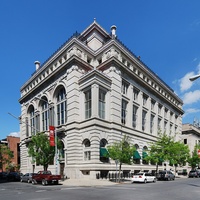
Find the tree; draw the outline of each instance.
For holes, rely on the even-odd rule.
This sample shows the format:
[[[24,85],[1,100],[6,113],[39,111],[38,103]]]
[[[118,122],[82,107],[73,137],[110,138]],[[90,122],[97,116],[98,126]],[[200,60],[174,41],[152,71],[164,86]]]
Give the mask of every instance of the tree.
[[[149,154],[145,159],[145,160],[150,161],[154,163],[156,163],[156,174],[158,170],[158,165],[160,162],[169,161],[170,163],[175,165],[175,169],[178,164],[183,165],[185,164],[189,155],[189,151],[188,146],[185,145],[180,142],[175,142],[174,137],[166,135],[167,134],[158,133],[159,135],[159,137],[157,141],[151,144]]]
[[[3,172],[3,167],[6,163],[7,164],[11,163],[11,159],[13,158],[13,152],[9,149],[7,145],[3,144],[0,144],[0,167],[2,170]]]
[[[189,150],[188,146],[184,144],[179,141],[172,143],[171,146],[171,155],[169,160],[171,165],[174,165],[175,166],[175,170],[176,172],[177,165],[184,166],[186,163],[189,157]]]
[[[119,164],[119,174],[121,174],[121,168],[123,163],[127,164],[131,164],[132,162],[133,154],[136,150],[135,146],[131,146],[129,142],[129,137],[128,137],[125,135],[122,140],[118,142],[114,142],[113,145],[109,146],[108,147],[108,156],[112,159],[118,162]],[[120,182],[120,179],[119,180]]]
[[[192,153],[192,154],[188,159],[188,164],[192,167],[190,168],[194,169],[198,166],[200,162],[200,158],[198,154],[198,149],[200,149],[200,145],[195,145],[194,150]]]
[[[28,152],[29,156],[31,156],[33,160],[32,161],[37,163],[38,165],[42,165],[44,170],[47,170],[50,163],[52,163],[54,158],[55,152],[55,148],[54,146],[50,146],[50,144],[49,140],[48,135],[47,135],[43,133],[37,133],[36,135],[32,136],[31,141],[28,145]],[[59,147],[59,141],[58,143],[58,149]]]

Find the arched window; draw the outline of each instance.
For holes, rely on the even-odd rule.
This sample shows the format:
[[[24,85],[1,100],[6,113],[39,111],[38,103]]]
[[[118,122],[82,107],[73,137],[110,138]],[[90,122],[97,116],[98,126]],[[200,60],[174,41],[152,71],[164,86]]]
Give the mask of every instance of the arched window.
[[[141,157],[138,151],[139,147],[138,144],[135,144],[136,151],[133,153],[133,159],[135,164],[140,164],[140,161]]]
[[[66,92],[64,87],[62,87],[57,94],[57,98],[56,96],[57,100],[57,124],[58,126],[61,125],[65,124],[67,120],[67,109],[66,96]]]
[[[146,146],[144,146],[142,152],[142,163],[144,164],[148,164],[148,162],[144,159],[149,155],[147,154],[148,148]]]
[[[48,101],[46,97],[44,97],[41,99],[42,115],[42,129],[43,131],[47,131],[49,128],[49,105]]]
[[[107,143],[108,143],[106,139],[101,139],[100,142],[100,161],[103,162],[109,162],[109,157],[108,156],[109,154],[106,148]]]
[[[35,135],[36,134],[36,130],[35,117],[35,110],[32,104],[29,108],[28,113],[29,117],[29,121],[28,125],[30,125],[30,129],[31,135]]]
[[[88,139],[84,139],[83,143],[83,147],[84,159],[85,161],[90,160],[91,160],[91,152],[90,145],[91,147],[90,140]]]

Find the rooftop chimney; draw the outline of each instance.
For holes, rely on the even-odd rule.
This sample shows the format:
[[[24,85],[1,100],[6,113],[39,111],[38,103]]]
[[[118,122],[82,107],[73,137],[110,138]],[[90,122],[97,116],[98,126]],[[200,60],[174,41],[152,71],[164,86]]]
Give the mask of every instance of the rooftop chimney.
[[[40,62],[39,61],[35,61],[34,63],[36,68],[36,72],[38,70],[40,66]]]
[[[117,28],[114,24],[113,26],[112,24],[111,29],[112,38],[115,38],[116,36],[116,30]]]

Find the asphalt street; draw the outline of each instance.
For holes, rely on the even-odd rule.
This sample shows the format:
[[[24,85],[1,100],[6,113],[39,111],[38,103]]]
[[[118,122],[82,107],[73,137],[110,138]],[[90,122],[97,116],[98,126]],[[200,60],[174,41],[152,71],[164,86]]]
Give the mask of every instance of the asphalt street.
[[[170,200],[189,200],[187,199],[199,200],[200,196],[200,178],[186,178],[182,179],[177,179],[174,181],[158,181],[155,183],[149,183],[145,184],[141,183],[135,183],[131,184],[130,182],[123,184],[92,186],[68,186],[60,184],[61,185],[51,185],[47,186],[27,184],[27,183],[14,182],[0,183],[0,200],[8,200],[12,199],[17,200],[79,200],[77,199],[84,200],[89,199],[102,200],[102,198],[112,200],[128,200],[132,199],[141,200]]]

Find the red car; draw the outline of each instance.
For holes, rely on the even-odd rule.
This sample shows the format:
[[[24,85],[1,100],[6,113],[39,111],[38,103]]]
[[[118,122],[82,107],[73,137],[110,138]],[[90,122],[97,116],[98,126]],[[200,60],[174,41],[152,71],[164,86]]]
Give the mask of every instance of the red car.
[[[32,176],[32,184],[42,183],[43,186],[50,184],[58,184],[59,180],[61,180],[61,175],[52,175],[51,171],[39,171],[38,173]]]

